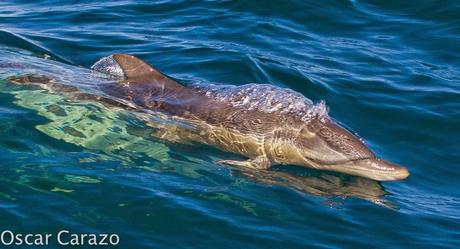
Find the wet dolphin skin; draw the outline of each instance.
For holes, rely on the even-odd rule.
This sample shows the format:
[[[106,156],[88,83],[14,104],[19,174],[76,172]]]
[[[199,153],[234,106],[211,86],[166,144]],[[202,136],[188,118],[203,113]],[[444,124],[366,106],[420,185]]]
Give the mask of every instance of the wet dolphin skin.
[[[92,70],[115,76],[121,80],[100,86],[101,91],[110,96],[130,104],[126,108],[144,111],[151,111],[164,114],[174,120],[190,124],[186,126],[163,126],[152,133],[154,137],[168,141],[182,143],[197,142],[216,147],[222,150],[245,156],[248,160],[223,160],[219,163],[262,170],[267,170],[277,164],[288,164],[344,173],[380,181],[402,180],[410,175],[405,167],[378,158],[359,137],[337,124],[328,114],[324,102],[315,104],[300,94],[291,90],[264,84],[250,84],[239,86],[190,86],[181,84],[160,72],[135,56],[126,54],[114,54],[101,59],[92,66]],[[10,77],[10,81],[18,83],[47,84],[49,89],[51,80],[43,76]],[[90,94],[77,94],[76,96],[95,99],[111,105],[123,105],[109,98],[95,97]],[[53,84],[56,91],[64,88],[58,84]]]

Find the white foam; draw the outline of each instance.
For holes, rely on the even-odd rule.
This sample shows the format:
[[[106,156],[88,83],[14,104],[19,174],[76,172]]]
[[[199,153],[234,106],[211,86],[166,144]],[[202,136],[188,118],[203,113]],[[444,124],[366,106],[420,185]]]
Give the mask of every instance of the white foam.
[[[235,107],[243,108],[249,110],[255,110],[267,113],[276,113],[296,115],[307,123],[315,117],[317,117],[321,119],[328,118],[328,109],[324,101],[315,104],[309,99],[299,93],[289,89],[277,87],[272,85],[264,84],[247,84],[240,86],[226,86],[210,85],[205,87],[201,86],[196,86],[200,91],[204,92],[207,96],[215,99],[221,102],[229,103]]]

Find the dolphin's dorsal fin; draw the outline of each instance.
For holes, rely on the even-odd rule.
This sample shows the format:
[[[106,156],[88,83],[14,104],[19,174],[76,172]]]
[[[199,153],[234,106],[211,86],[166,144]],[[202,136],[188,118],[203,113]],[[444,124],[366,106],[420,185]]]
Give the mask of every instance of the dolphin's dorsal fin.
[[[126,54],[113,54],[112,57],[117,63],[122,70],[127,81],[134,83],[150,83],[160,85],[164,87],[181,87],[183,86],[166,76],[159,71],[140,59],[132,55]]]

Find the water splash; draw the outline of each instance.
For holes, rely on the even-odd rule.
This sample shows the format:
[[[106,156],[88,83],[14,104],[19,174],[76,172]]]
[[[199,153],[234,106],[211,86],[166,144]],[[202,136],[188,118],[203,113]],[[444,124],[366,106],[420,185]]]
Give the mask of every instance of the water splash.
[[[328,111],[325,101],[321,101],[315,105],[312,101],[301,94],[289,89],[288,89],[266,84],[248,84],[240,86],[233,86],[227,85],[223,86],[211,85],[205,86],[195,86],[198,90],[203,92],[209,97],[221,102],[229,103],[235,107],[251,110],[261,111],[267,113],[274,113],[295,115],[305,122],[310,122],[313,118],[317,117],[321,119],[325,119],[329,118]]]

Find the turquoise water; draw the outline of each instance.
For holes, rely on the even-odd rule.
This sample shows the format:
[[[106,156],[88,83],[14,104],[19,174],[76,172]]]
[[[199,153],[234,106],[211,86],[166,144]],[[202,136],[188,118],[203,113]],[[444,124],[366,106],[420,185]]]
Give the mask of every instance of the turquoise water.
[[[460,157],[457,144],[460,138],[460,3],[456,1],[332,1],[227,1],[223,2],[143,1],[90,2],[68,1],[1,1],[0,7],[0,230],[9,229],[21,233],[54,233],[64,229],[79,233],[115,233],[120,235],[120,248],[457,248],[460,244]],[[94,79],[88,68],[99,58],[117,52],[133,53],[167,74],[185,83],[224,84],[267,83],[292,89],[315,101],[325,100],[330,109],[330,115],[363,138],[379,156],[408,167],[412,175],[406,181],[381,183],[341,174],[302,169],[292,166],[277,167],[273,172],[262,174],[219,165],[214,161],[234,156],[212,148],[169,144],[149,138],[144,133],[150,128],[127,111],[109,109],[99,104],[69,100],[62,94],[51,94],[35,89],[9,85],[4,79],[8,76],[32,72],[51,75],[63,82],[89,88]],[[59,107],[65,110],[68,115],[59,115]]]

